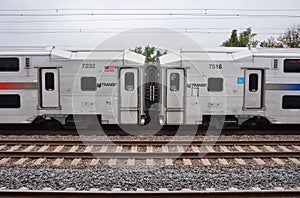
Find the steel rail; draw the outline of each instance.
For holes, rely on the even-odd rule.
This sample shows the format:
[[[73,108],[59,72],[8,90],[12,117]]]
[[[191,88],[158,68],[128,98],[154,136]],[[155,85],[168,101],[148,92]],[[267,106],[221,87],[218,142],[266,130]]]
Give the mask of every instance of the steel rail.
[[[135,152],[92,152],[94,153],[86,152],[70,152],[66,151],[60,152],[37,152],[33,151],[29,152],[21,151],[2,151],[0,154],[1,157],[20,158],[60,158],[73,159],[77,158],[86,159],[100,158],[105,159],[117,158],[118,159],[127,159],[131,158],[136,159],[142,159],[151,158],[155,159],[166,158],[177,159],[187,158],[191,159],[210,158],[274,158],[289,158],[291,157],[296,158],[300,158],[300,151],[293,151],[289,152],[283,151],[277,152],[273,151],[267,152],[214,152],[202,152],[204,151],[196,152]]]
[[[198,141],[198,140],[158,140],[27,140],[23,139],[15,140],[6,140],[0,140],[0,145],[5,145],[3,144],[9,145],[13,144],[13,145],[17,144],[26,145],[54,145],[52,146],[59,145],[63,145],[67,146],[74,145],[91,145],[95,146],[110,145],[120,145],[125,146],[138,145],[142,146],[149,145],[217,145],[215,146],[222,145],[226,146],[241,145],[245,146],[250,145],[300,145],[300,140],[236,140],[216,140],[218,141],[208,140],[204,141],[202,140]]]
[[[91,197],[116,198],[137,198],[141,197],[148,198],[189,198],[208,197],[226,198],[255,197],[266,197],[270,198],[283,197],[298,197],[300,194],[300,190],[248,190],[226,191],[178,191],[162,192],[156,191],[152,192],[146,191],[122,191],[118,192],[112,191],[94,191],[96,192],[88,191],[54,191],[32,190],[2,190],[0,193],[0,197],[7,197],[16,198],[23,197],[21,198],[36,197],[49,197],[72,198]]]

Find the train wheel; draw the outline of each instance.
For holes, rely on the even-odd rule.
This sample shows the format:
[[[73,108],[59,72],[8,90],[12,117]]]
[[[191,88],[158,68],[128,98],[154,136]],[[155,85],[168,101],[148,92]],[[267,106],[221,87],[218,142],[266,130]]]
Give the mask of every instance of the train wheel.
[[[52,120],[46,120],[44,124],[43,123],[43,128],[46,130],[52,130],[56,131],[62,129],[62,124],[58,121],[54,119],[50,119]]]

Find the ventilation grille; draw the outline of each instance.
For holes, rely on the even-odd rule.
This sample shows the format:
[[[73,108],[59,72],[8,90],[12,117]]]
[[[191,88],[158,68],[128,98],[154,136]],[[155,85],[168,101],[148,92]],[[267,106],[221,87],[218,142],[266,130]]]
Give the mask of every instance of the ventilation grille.
[[[25,58],[25,68],[30,68],[30,58]]]
[[[274,59],[273,66],[274,69],[278,69],[278,59]]]

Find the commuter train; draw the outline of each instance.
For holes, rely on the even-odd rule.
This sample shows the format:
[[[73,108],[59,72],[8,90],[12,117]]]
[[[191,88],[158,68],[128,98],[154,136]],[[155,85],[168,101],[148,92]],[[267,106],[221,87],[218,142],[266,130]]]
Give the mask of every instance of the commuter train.
[[[52,129],[71,124],[77,121],[87,125],[91,116],[95,118],[102,124],[146,125],[155,121],[160,125],[198,125],[207,124],[212,116],[225,116],[225,122],[232,123],[237,125],[259,123],[284,124],[300,124],[300,49],[230,48],[195,48],[189,47],[183,48],[176,52],[170,52],[157,58],[156,63],[148,63],[143,55],[137,54],[129,50],[117,49],[109,49],[61,48],[53,46],[49,47],[0,47],[0,124],[32,123],[44,125]]]

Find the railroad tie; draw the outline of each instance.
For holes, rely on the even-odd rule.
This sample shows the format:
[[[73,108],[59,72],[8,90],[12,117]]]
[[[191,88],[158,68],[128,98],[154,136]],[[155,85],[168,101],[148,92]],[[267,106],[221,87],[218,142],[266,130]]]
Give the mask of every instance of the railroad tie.
[[[162,147],[162,152],[168,153],[169,151],[168,146],[164,145]]]
[[[166,158],[165,161],[165,165],[169,166],[173,166],[173,160],[168,158]]]
[[[185,150],[183,146],[177,146],[177,151],[181,153],[185,152],[183,151]]]
[[[73,145],[75,146],[72,146],[70,150],[67,152],[76,152],[76,150],[80,147],[77,145]]]
[[[150,152],[149,153],[153,152],[153,146],[147,146],[146,152]]]
[[[95,166],[99,163],[100,159],[96,158],[97,159],[92,159],[90,163],[90,166]]]
[[[94,146],[90,145],[86,147],[84,151],[84,152],[91,153],[93,149],[93,147]]]
[[[300,161],[298,159],[294,158],[288,158],[289,160],[298,165],[300,165]]]
[[[39,158],[32,164],[35,165],[40,165],[47,159],[45,158]]]
[[[220,146],[220,149],[224,152],[230,152],[230,150],[225,146]]]
[[[122,148],[123,150],[122,146],[117,146],[115,150],[115,152],[122,152]]]
[[[229,164],[226,159],[222,158],[218,158],[219,163],[225,166],[228,166]]]
[[[27,161],[29,159],[27,158],[20,158],[19,160],[15,162],[15,165],[21,165]]]
[[[44,152],[51,146],[47,145],[44,145],[46,146],[42,146],[38,151],[39,152]]]
[[[71,163],[71,166],[76,166],[80,163],[81,159],[79,158],[75,158],[77,159],[73,159]]]
[[[7,151],[11,152],[16,150],[20,148],[22,146],[20,145],[16,145],[14,146],[7,150]]]
[[[245,150],[240,146],[235,145],[235,147],[234,145],[235,149],[239,151],[240,152],[245,152]]]
[[[240,165],[246,165],[245,161],[243,159],[239,158],[234,158],[235,162],[239,164]]]
[[[260,158],[253,158],[253,159],[256,163],[258,165],[265,165],[266,163]]]
[[[117,159],[116,158],[112,158],[111,160],[110,158],[108,164],[111,166],[115,166],[117,163]]]
[[[271,158],[272,160],[273,161],[279,165],[283,166],[285,164],[281,159],[277,158]]]
[[[2,158],[0,161],[0,165],[7,163],[11,158],[7,157],[9,158]]]
[[[118,192],[122,191],[121,188],[112,188],[113,193],[114,192]]]
[[[278,145],[279,148],[283,151],[287,152],[291,152],[291,150],[287,148],[287,147],[282,145]]]
[[[201,161],[204,166],[211,166],[211,164],[209,160],[204,158],[202,158]]]
[[[132,145],[131,148],[131,152],[134,153],[138,152],[137,147],[136,145]]]
[[[300,146],[294,145],[292,145],[292,147],[300,151]]]
[[[143,192],[146,190],[143,188],[137,188],[136,191]]]
[[[103,153],[107,151],[108,147],[106,146],[102,146],[100,150],[101,153]]]
[[[28,152],[34,149],[35,147],[35,145],[31,145],[27,147],[22,151],[24,152]]]
[[[252,145],[248,146],[255,152],[263,152],[256,146]]]
[[[54,152],[58,152],[63,151],[61,150],[65,147],[62,145],[61,146],[57,146],[53,151]]]
[[[183,159],[183,164],[186,166],[192,166],[192,163],[190,159],[184,158]]]
[[[146,161],[146,165],[149,166],[154,166],[154,160],[151,158],[147,158]]]
[[[231,191],[239,191],[239,189],[232,187],[227,190]]]
[[[193,151],[193,152],[197,153],[201,152],[200,151],[198,146],[191,146],[191,147]]]
[[[0,145],[0,150],[4,149],[7,145]]]
[[[61,165],[61,164],[64,160],[64,158],[57,158],[53,163],[53,165],[57,166]]]
[[[127,165],[130,166],[134,166],[135,164],[135,159],[133,158],[129,158],[127,161]]]
[[[215,151],[212,146],[206,146],[207,151],[210,152],[215,152]]]
[[[266,145],[264,145],[264,148],[269,151],[272,152],[277,152],[273,147]]]

